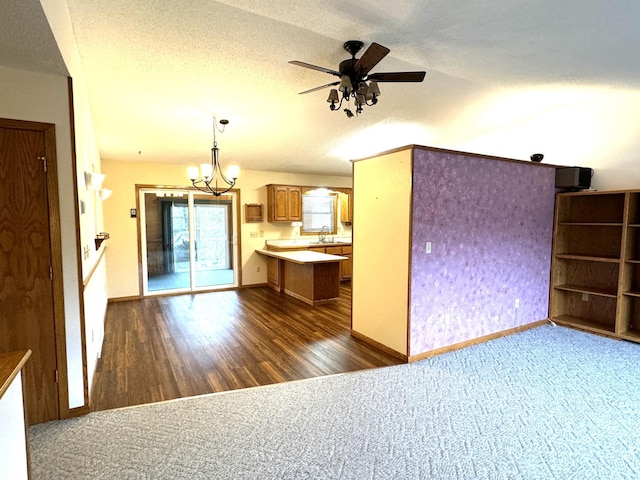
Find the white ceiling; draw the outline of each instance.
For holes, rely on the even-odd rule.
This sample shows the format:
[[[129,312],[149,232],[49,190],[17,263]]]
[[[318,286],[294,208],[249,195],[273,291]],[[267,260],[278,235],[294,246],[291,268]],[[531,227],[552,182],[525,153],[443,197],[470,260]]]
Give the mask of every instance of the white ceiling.
[[[0,65],[16,68],[62,75],[69,75],[57,46],[56,42],[40,4],[38,0],[25,0],[21,2],[14,0],[0,0]]]
[[[350,160],[411,143],[526,159],[534,151],[542,151],[548,163],[589,163],[587,156],[604,150],[612,141],[625,142],[631,136],[610,126],[622,114],[627,115],[640,86],[640,2],[632,0],[413,0],[348,2],[332,0],[219,0],[67,0],[85,77],[101,155],[106,159],[192,164],[207,161],[211,144],[211,116],[230,119],[230,125],[218,138],[223,164],[237,163],[245,169],[350,175]],[[341,112],[331,112],[326,101],[328,89],[301,96],[297,93],[335,80],[334,76],[288,64],[293,59],[334,69],[348,56],[341,44],[350,39],[381,43],[392,50],[371,72],[427,70],[424,83],[382,84],[379,104],[350,120]],[[61,73],[59,59],[47,49],[25,51],[26,40],[15,38],[24,28],[0,34],[0,63]],[[50,32],[36,41],[51,47]],[[9,14],[11,0],[0,0]],[[37,0],[25,0],[22,6],[37,4]]]

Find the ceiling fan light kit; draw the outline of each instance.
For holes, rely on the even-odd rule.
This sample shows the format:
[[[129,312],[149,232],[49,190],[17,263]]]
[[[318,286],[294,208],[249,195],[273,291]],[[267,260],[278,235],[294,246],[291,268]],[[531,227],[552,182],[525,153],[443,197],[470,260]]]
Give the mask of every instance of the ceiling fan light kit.
[[[339,77],[340,80],[325,85],[301,92],[299,94],[305,94],[329,87],[339,87],[331,89],[327,101],[332,112],[341,109],[343,102],[347,103],[344,109],[345,114],[350,118],[354,116],[351,106],[352,99],[355,106],[355,116],[363,112],[363,105],[372,106],[376,104],[381,93],[377,82],[422,82],[426,73],[422,71],[408,72],[369,73],[391,50],[374,42],[369,47],[358,60],[355,56],[364,46],[363,42],[355,40],[349,40],[342,45],[346,51],[350,53],[353,57],[340,62],[338,71],[298,61],[290,61],[289,63],[303,67],[320,71]]]

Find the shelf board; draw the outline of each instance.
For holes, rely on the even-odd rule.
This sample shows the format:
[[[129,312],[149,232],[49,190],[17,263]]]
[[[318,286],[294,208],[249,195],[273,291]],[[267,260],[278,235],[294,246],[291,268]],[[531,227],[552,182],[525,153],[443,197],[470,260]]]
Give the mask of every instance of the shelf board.
[[[554,322],[584,329],[598,333],[611,334],[615,333],[615,329],[613,323],[609,324],[579,317],[568,315],[560,315],[551,318]]]
[[[632,223],[633,224],[628,224],[628,227],[633,228],[640,228],[640,224]]]
[[[589,286],[585,286],[572,284],[562,284],[560,285],[555,285],[554,288],[560,290],[582,293],[587,293],[589,294],[612,298],[617,298],[617,292],[607,289],[598,288]]]
[[[259,223],[263,222],[263,204],[245,204],[245,223]]]
[[[570,226],[587,226],[591,227],[593,226],[614,227],[622,227],[623,225],[622,223],[614,222],[559,222],[559,225]]]
[[[589,256],[585,255],[565,254],[556,254],[555,256],[556,258],[565,259],[577,260],[598,262],[613,263],[620,263],[620,258],[605,257]]]
[[[640,264],[640,260],[634,259],[627,259],[626,261],[627,263]]]
[[[635,297],[640,297],[640,292],[636,291],[626,291],[625,290],[624,295]]]
[[[640,331],[634,330],[626,330],[621,332],[620,332],[619,336],[624,339],[625,339],[637,342],[640,341]]]

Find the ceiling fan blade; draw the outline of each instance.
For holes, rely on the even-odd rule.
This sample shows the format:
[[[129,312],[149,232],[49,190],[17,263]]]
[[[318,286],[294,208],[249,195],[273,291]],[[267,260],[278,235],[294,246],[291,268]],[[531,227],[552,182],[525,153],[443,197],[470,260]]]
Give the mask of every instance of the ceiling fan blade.
[[[335,86],[340,84],[340,81],[336,81],[328,84],[317,87],[301,92],[298,93],[301,94],[305,94],[317,91],[331,86]]]
[[[340,77],[341,73],[337,71],[326,68],[299,61],[289,61],[289,63],[295,65],[327,73]]]
[[[380,82],[422,82],[426,74],[426,71],[415,71],[413,72],[398,72],[378,73],[374,73],[368,76],[366,80],[374,80]]]
[[[355,71],[364,76],[391,51],[389,49],[377,43],[373,42],[364,53],[360,59],[358,59],[354,66]]]

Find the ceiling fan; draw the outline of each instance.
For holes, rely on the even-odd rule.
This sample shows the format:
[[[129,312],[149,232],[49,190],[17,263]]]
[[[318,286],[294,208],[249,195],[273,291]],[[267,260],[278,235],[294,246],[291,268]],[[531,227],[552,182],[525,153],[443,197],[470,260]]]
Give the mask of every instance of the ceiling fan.
[[[350,108],[350,100],[353,99],[356,107],[356,115],[362,113],[364,105],[375,105],[380,92],[377,82],[422,82],[425,76],[425,71],[369,73],[391,50],[377,43],[373,42],[359,59],[355,56],[364,46],[363,42],[356,40],[349,40],[344,43],[343,48],[353,56],[339,63],[338,71],[295,60],[288,63],[331,74],[340,78],[340,80],[301,92],[303,94],[314,92],[329,87],[338,86],[338,89],[331,89],[328,100],[332,112],[342,107],[343,100],[348,102],[344,110],[348,118],[355,116]]]

